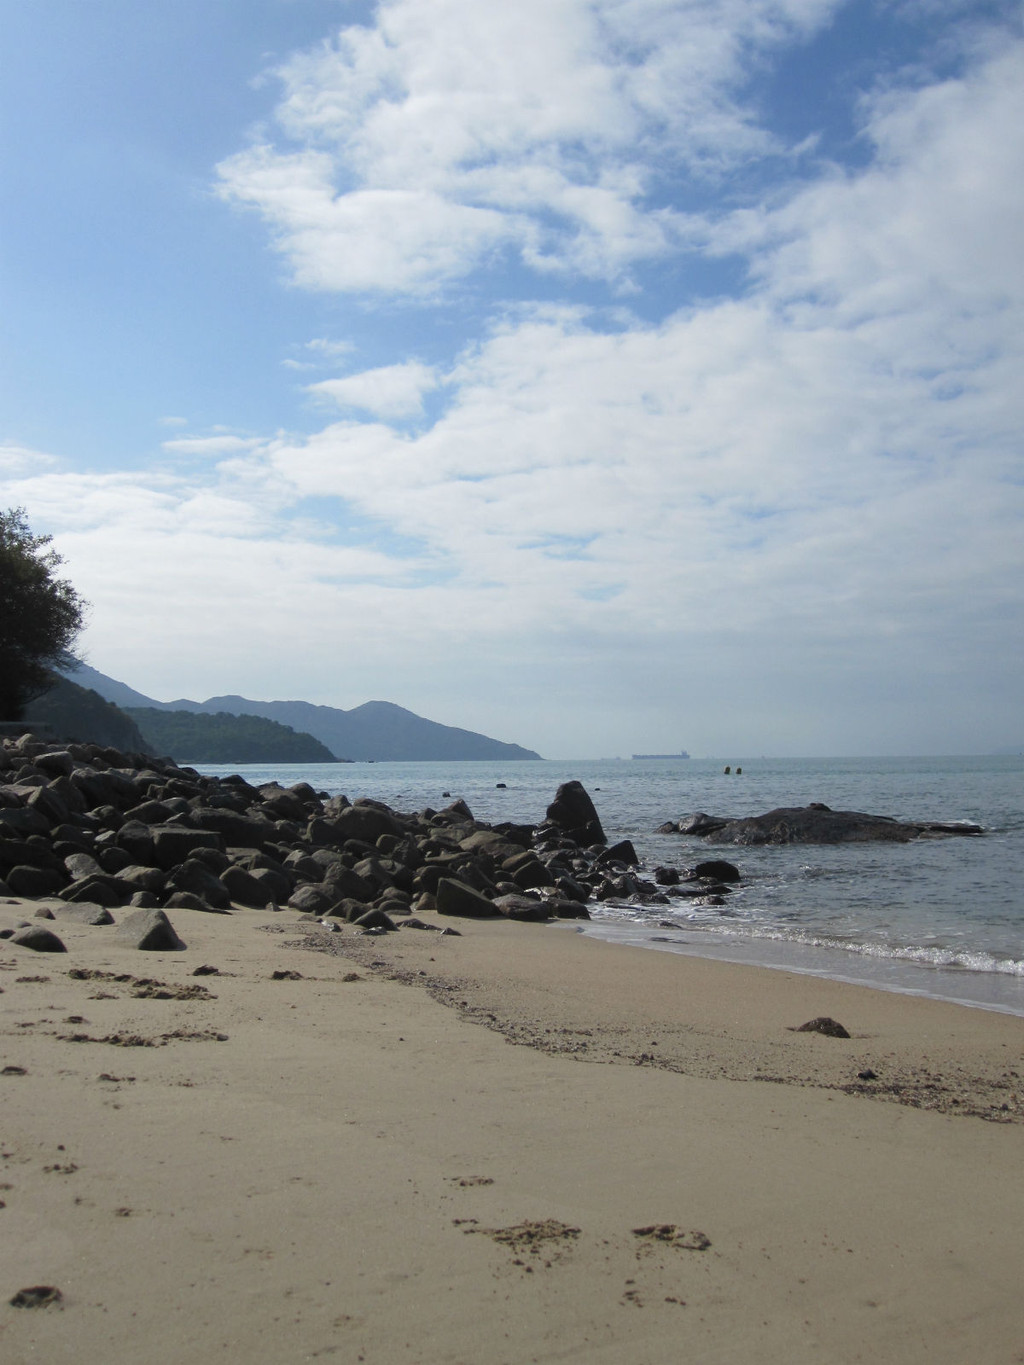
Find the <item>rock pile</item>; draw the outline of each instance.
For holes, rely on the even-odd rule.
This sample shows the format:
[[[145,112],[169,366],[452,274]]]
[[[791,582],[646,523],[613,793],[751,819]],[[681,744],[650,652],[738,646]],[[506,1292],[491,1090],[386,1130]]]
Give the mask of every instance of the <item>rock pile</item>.
[[[427,909],[458,916],[503,916],[513,919],[588,918],[588,900],[632,897],[664,903],[668,895],[721,894],[729,865],[713,865],[715,882],[670,868],[656,868],[654,884],[638,875],[636,852],[627,840],[608,848],[592,801],[578,782],[562,784],[542,824],[488,824],[475,820],[467,804],[459,799],[443,808],[402,815],[378,801],[320,794],[307,784],[252,786],[240,776],[210,777],[163,759],[84,744],[62,746],[27,735],[0,746],[0,894],[41,901],[40,915],[110,924],[113,909],[161,911],[183,908],[225,914],[238,907],[285,908],[382,930]],[[142,917],[150,928],[167,916]],[[151,944],[140,928],[140,947]],[[176,946],[165,933],[160,946]]]

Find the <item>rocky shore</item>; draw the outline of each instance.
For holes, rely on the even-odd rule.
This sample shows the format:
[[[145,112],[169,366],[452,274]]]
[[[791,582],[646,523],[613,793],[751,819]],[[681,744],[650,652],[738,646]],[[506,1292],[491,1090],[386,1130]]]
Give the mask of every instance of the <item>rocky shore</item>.
[[[327,795],[304,783],[285,789],[274,783],[253,787],[240,776],[212,777],[162,759],[85,744],[58,745],[27,735],[4,740],[0,755],[0,894],[41,902],[39,917],[110,924],[113,910],[132,912],[121,928],[151,946],[175,946],[166,912],[181,909],[231,914],[233,908],[289,908],[318,919],[350,922],[378,933],[421,924],[416,915],[431,910],[447,916],[535,921],[588,918],[587,901],[620,897],[667,904],[670,897],[723,898],[740,875],[733,865],[716,860],[685,869],[658,867],[652,881],[638,873],[636,852],[627,840],[609,847],[593,804],[579,782],[562,784],[539,825],[480,822],[461,799],[440,809],[401,814],[371,799]],[[59,951],[53,932],[39,925],[17,929],[26,945]]]

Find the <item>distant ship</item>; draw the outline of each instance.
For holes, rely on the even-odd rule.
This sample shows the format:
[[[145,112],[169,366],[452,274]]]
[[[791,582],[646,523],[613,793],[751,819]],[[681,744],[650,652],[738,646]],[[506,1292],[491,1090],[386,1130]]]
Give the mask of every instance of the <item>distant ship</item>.
[[[680,752],[667,754],[633,754],[631,759],[638,760],[663,760],[690,759],[689,753],[684,750],[678,751]]]

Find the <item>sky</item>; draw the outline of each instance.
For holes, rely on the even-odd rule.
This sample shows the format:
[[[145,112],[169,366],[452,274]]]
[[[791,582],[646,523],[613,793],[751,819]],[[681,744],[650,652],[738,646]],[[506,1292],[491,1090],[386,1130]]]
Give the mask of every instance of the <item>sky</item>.
[[[91,605],[80,651],[92,666],[159,700],[235,693],[350,708],[376,698],[563,759],[679,751],[711,757],[984,753],[1024,738],[1024,467],[1024,30],[1018,5],[974,0],[422,0],[0,0],[0,506],[19,506],[64,557],[64,571]]]

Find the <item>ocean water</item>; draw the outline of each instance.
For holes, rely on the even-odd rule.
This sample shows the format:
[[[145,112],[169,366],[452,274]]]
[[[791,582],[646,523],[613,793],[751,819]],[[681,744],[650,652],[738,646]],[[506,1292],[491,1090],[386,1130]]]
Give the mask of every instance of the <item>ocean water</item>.
[[[592,796],[609,839],[631,838],[648,872],[661,863],[682,868],[709,857],[724,856],[740,868],[744,880],[723,907],[696,907],[684,900],[657,907],[608,902],[591,904],[592,921],[582,932],[616,942],[803,972],[1024,1015],[1024,757],[772,759],[730,758],[731,775],[723,773],[725,760],[641,760],[303,765],[250,765],[235,769],[253,783],[309,781],[319,792],[373,797],[400,811],[414,811],[462,797],[479,820],[538,822],[561,782],[578,778]],[[657,834],[659,825],[695,811],[736,817],[812,803],[912,820],[974,821],[985,829],[982,836],[918,840],[912,843],[748,848],[716,845],[674,834]],[[224,775],[228,768],[201,765],[201,771]]]

